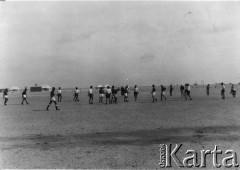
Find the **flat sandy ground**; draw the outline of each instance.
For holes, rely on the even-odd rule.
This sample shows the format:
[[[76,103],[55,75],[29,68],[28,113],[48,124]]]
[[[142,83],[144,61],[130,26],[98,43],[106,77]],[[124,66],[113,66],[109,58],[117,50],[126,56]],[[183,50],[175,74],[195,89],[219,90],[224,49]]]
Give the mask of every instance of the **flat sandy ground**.
[[[177,144],[184,144],[178,154],[181,160],[184,156],[187,149],[193,149],[199,152],[198,160],[200,160],[200,149],[206,149],[213,150],[215,144],[224,152],[228,149],[234,149],[240,157],[240,98],[238,93],[235,99],[229,93],[229,86],[226,90],[226,99],[222,100],[220,94],[220,88],[211,87],[210,96],[207,96],[205,88],[193,88],[191,92],[193,101],[186,101],[180,98],[179,88],[175,89],[171,98],[167,91],[167,101],[160,101],[160,88],[157,86],[157,91],[158,103],[151,103],[150,87],[147,89],[142,89],[136,103],[133,99],[133,93],[131,90],[129,103],[123,103],[123,98],[119,95],[119,103],[109,105],[99,104],[97,89],[95,92],[93,105],[88,104],[87,92],[84,90],[80,96],[80,102],[74,103],[72,100],[73,96],[71,91],[63,91],[63,101],[59,103],[60,111],[56,111],[52,104],[49,111],[45,110],[49,100],[49,92],[35,93],[29,93],[29,105],[20,105],[21,101],[21,93],[9,94],[9,102],[7,106],[3,106],[3,100],[0,105],[0,168],[116,168],[129,169],[142,168],[160,169],[158,165],[159,161],[159,144],[168,143]],[[207,159],[207,169],[212,168],[212,158],[210,155]],[[177,167],[173,162],[173,169]],[[219,161],[221,164],[221,156],[219,156]]]

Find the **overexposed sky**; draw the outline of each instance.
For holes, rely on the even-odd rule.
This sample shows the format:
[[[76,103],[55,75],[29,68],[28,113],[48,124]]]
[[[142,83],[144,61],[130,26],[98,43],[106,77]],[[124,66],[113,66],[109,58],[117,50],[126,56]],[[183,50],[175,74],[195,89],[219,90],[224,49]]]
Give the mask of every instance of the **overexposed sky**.
[[[182,1],[174,2],[154,1],[148,2],[140,1],[130,2],[126,1],[120,2],[103,1],[95,2],[66,2],[0,2],[0,58],[1,62],[0,73],[0,88],[15,86],[24,87],[31,86],[35,83],[66,87],[87,87],[91,85],[105,84],[124,85],[128,84],[149,85],[154,83],[158,85],[163,84],[167,85],[171,83],[176,84],[188,82],[192,83],[204,81],[205,83],[226,82],[240,83],[240,1],[224,2],[200,2]]]

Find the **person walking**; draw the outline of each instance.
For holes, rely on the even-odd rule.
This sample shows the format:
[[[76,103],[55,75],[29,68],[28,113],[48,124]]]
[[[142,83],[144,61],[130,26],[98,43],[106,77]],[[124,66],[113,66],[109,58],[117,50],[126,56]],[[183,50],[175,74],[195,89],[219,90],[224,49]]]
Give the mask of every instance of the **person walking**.
[[[152,91],[151,91],[153,103],[157,101],[156,94],[156,89],[154,83],[152,86]]]
[[[166,89],[162,84],[161,86],[161,102],[163,98],[166,100],[166,95],[165,97],[166,91],[165,93]]]
[[[79,102],[79,97],[80,91],[77,86],[74,91],[74,96],[73,101],[75,102]]]
[[[184,86],[182,84],[180,87],[181,98],[184,97]]]
[[[112,103],[118,104],[117,103],[117,94],[120,89],[119,88],[115,89],[115,88],[113,85],[112,92]]]
[[[192,100],[190,93],[190,88],[191,90],[190,84],[186,83],[188,84],[185,84],[185,91],[186,99],[185,97],[186,101],[189,97],[190,100]]]
[[[4,105],[7,105],[8,99],[8,89],[6,88],[3,93]]]
[[[49,108],[49,107],[52,103],[52,101],[55,105],[56,110],[60,110],[57,105],[56,99],[55,96],[55,87],[53,87],[51,92],[50,95],[50,101],[46,109],[48,112]]]
[[[27,101],[27,88],[25,88],[25,89],[22,93],[22,100],[21,105],[23,105],[24,101],[25,101],[28,106],[29,103]]]
[[[104,92],[103,87],[100,87],[99,92],[99,103],[103,103]]]
[[[230,92],[230,95],[231,93],[234,98],[235,98],[236,94],[236,89],[235,89],[233,84],[232,84]]]

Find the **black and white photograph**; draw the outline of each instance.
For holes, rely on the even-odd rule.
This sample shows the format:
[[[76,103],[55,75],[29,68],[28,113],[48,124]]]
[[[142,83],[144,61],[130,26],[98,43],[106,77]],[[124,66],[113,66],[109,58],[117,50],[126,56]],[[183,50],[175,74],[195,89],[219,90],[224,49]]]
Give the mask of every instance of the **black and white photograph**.
[[[137,1],[121,1],[113,0],[101,1],[61,0],[49,1],[35,0],[24,1],[0,0],[0,165],[0,169],[204,169],[239,169],[240,159],[240,1],[169,1],[155,0]]]

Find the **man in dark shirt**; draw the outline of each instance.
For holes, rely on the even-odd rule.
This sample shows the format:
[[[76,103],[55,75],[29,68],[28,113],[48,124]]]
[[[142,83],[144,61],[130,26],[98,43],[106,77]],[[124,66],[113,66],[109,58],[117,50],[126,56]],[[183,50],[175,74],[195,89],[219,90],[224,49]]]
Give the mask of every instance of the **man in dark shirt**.
[[[124,96],[124,92],[125,90],[123,86],[121,88],[121,96],[125,97]]]
[[[59,110],[59,108],[58,108],[55,96],[55,92],[54,94],[55,90],[55,87],[53,87],[51,92],[50,95],[50,102],[47,107],[46,110],[49,110],[49,106],[53,103],[51,102],[54,102],[56,110]]]
[[[23,99],[21,103],[23,105],[24,100],[28,106],[27,97],[27,88],[25,88],[25,89],[22,93],[22,99]]]
[[[174,88],[173,87],[171,83],[170,88],[170,96],[172,96],[172,92]]]
[[[207,92],[207,95],[209,95],[210,87],[209,83],[206,88]]]
[[[162,84],[161,87],[161,102],[163,97],[166,101],[166,97],[165,94],[166,89]]]
[[[184,95],[184,86],[182,84],[180,87],[181,97],[185,96]]]
[[[8,101],[8,89],[6,88],[3,93],[4,105],[6,105]]]
[[[116,89],[114,87],[113,85],[112,91],[112,95],[113,99],[112,103],[118,104],[117,103],[117,94],[119,90],[119,89],[120,88]]]
[[[103,103],[104,92],[103,87],[100,87],[99,94],[99,103]]]

